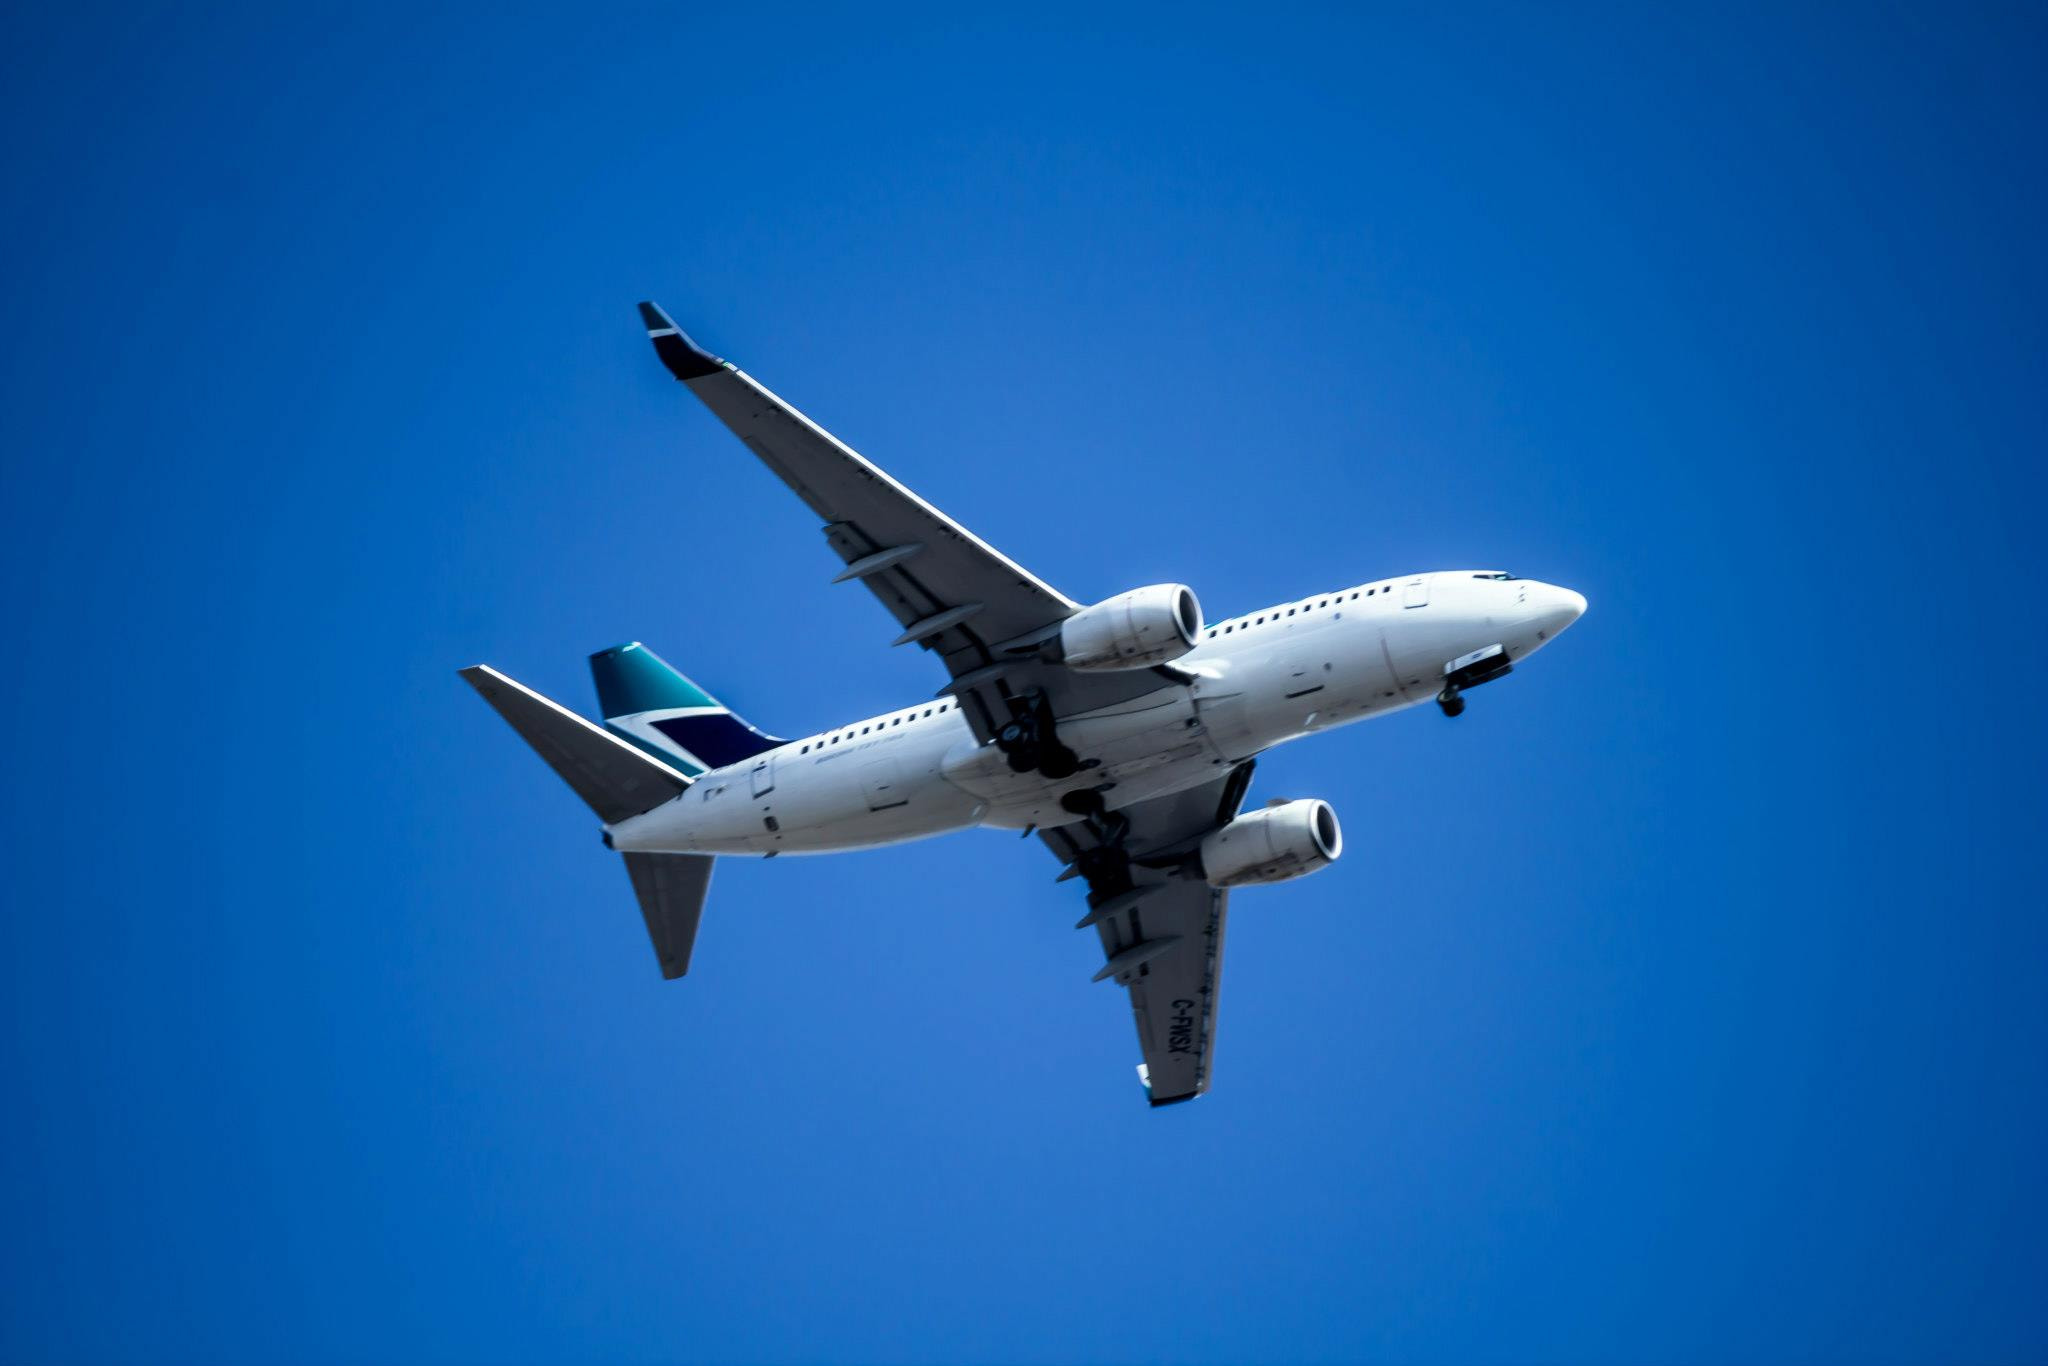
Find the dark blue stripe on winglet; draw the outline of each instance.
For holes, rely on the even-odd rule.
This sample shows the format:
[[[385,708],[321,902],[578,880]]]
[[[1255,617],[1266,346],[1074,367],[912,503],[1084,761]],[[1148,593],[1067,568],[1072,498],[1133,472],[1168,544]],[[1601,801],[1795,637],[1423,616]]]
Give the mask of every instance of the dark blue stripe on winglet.
[[[727,712],[654,719],[650,724],[680,747],[714,769],[739,763],[782,744],[781,740],[764,735]]]
[[[667,314],[652,302],[640,302],[639,312],[659,358],[678,380],[686,381],[718,373],[725,368],[725,362],[696,345],[687,334],[681,331]]]

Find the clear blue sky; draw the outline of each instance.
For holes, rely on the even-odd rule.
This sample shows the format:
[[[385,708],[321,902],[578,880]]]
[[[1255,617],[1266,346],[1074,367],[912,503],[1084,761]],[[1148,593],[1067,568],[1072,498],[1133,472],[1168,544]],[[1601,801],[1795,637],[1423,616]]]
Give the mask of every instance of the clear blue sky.
[[[6,914],[0,920],[0,1359],[220,1361],[2021,1361],[2048,1357],[2048,1110],[2040,527],[2048,301],[2042,12],[1930,5],[1647,17],[1638,7],[1350,13],[1299,10],[725,13],[371,7],[16,9],[5,20],[4,604]],[[1323,795],[1345,819],[1347,857],[1311,881],[1236,898],[1213,1095],[1157,1114],[1141,1103],[1128,1013],[1039,845],[988,833],[856,856],[722,864],[689,980],[661,982],[623,875],[582,809],[455,677],[483,659],[587,709],[586,651],[640,637],[766,729],[799,732],[928,695],[940,679],[837,569],[807,511],[663,374],[635,325],[642,296],[1074,597],[1184,579],[1217,616],[1316,588],[1427,567],[1500,567],[1582,588],[1593,608],[1569,638],[1450,721],[1421,710],[1271,755],[1254,795]]]

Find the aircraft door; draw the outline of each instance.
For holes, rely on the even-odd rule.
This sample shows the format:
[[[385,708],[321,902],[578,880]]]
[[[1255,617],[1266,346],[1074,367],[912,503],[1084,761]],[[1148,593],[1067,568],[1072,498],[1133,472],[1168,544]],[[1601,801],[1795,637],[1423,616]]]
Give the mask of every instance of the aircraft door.
[[[1404,610],[1427,606],[1429,599],[1429,580],[1427,576],[1417,576],[1407,583],[1404,595]]]
[[[751,787],[752,795],[757,798],[765,796],[774,790],[773,760],[772,753],[753,766],[751,773]]]

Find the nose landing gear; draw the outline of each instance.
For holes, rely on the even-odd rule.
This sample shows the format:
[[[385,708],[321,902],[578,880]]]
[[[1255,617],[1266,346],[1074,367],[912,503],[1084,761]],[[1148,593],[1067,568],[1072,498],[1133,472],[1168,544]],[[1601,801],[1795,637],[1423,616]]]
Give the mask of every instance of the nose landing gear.
[[[1467,706],[1462,691],[1497,679],[1511,672],[1513,667],[1511,656],[1502,644],[1495,644],[1462,656],[1446,665],[1444,685],[1436,700],[1444,715],[1454,718],[1462,714]]]

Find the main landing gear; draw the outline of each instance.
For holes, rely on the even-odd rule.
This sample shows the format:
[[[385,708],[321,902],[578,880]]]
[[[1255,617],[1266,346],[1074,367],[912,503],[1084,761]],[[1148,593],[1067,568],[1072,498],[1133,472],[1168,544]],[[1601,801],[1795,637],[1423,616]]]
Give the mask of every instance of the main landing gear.
[[[1052,781],[1060,781],[1080,771],[1082,765],[1077,755],[1057,739],[1051,705],[1043,691],[1035,689],[1023,697],[1011,700],[1012,718],[997,730],[994,739],[1014,773],[1035,772]]]
[[[1466,708],[1466,702],[1459,688],[1448,683],[1439,694],[1436,700],[1444,715],[1454,718],[1462,714]]]
[[[1108,811],[1102,790],[1090,789],[1066,793],[1060,798],[1062,809],[1085,818],[1086,827],[1096,843],[1079,853],[1076,863],[1090,890],[1090,914],[1079,922],[1077,929],[1094,923],[1103,916],[1116,897],[1132,892],[1131,857],[1125,846],[1132,825],[1125,813]]]
[[[1085,818],[1089,831],[1105,849],[1121,853],[1121,847],[1130,830],[1130,820],[1124,813],[1108,811],[1102,791],[1097,788],[1068,792],[1059,799],[1062,809]]]

